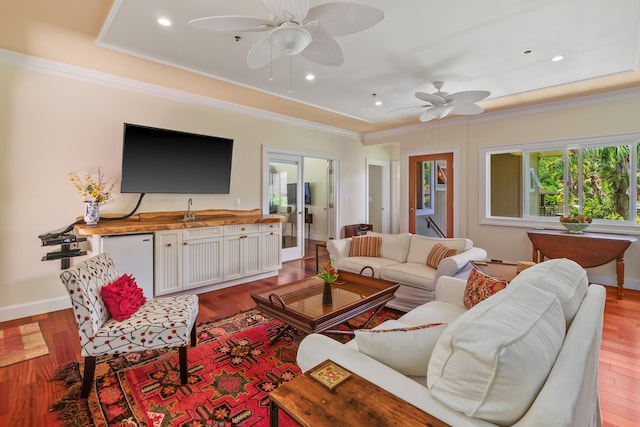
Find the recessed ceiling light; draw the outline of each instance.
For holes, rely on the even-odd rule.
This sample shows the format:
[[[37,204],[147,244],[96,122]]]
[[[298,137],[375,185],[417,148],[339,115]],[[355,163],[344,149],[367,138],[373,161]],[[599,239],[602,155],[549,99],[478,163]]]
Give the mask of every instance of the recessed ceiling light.
[[[553,57],[552,57],[551,61],[556,62],[562,61],[564,58],[565,57],[561,55],[557,55]]]
[[[315,75],[314,75],[310,73],[305,76],[306,80],[311,81],[315,79]]]
[[[166,26],[165,27],[171,26],[171,21],[167,18],[160,18],[156,21],[162,26]]]
[[[372,94],[372,95],[374,99],[374,103],[376,106],[380,106],[382,105],[382,101],[381,100],[377,98],[377,94],[373,93],[375,94]]]

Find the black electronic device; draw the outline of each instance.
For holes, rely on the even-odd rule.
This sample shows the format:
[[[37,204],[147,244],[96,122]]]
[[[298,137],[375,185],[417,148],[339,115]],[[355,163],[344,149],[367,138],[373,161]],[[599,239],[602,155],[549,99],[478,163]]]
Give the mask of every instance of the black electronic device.
[[[124,123],[121,193],[173,193],[196,194],[229,194],[233,149],[233,139],[198,134]]]
[[[297,202],[297,183],[288,183],[287,186],[287,201],[288,205],[295,205]],[[304,184],[304,205],[311,205],[311,192],[310,185],[307,181]]]

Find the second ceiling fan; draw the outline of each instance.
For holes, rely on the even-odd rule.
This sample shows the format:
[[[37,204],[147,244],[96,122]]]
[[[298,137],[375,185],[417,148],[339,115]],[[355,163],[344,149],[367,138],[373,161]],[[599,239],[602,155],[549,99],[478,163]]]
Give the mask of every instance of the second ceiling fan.
[[[424,108],[425,110],[420,116],[420,122],[427,122],[434,119],[441,119],[451,113],[459,115],[473,115],[483,113],[483,108],[475,103],[487,98],[491,93],[485,90],[464,91],[451,94],[441,91],[444,84],[441,80],[433,83],[437,91],[433,94],[429,94],[424,92],[416,92],[415,97],[422,101],[426,102],[426,104],[407,108]]]
[[[376,8],[358,3],[340,2],[322,4],[309,9],[309,0],[262,0],[262,4],[271,13],[271,18],[231,15],[205,17],[191,20],[189,24],[194,27],[209,30],[234,33],[241,32],[267,32],[269,33],[252,47],[247,56],[247,63],[250,69],[257,69],[267,65],[283,54],[288,55],[300,54],[308,60],[322,65],[339,66],[344,62],[344,54],[340,45],[334,37],[356,33],[371,27],[384,19],[384,12]]]

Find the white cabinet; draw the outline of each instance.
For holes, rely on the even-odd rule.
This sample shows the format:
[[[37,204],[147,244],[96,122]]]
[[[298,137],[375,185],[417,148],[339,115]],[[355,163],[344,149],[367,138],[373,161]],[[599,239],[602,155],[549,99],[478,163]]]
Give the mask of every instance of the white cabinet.
[[[276,271],[280,269],[282,265],[281,249],[282,245],[282,233],[281,224],[279,221],[278,223],[267,223],[261,224],[261,241],[260,246],[261,272]]]
[[[228,225],[224,227],[225,276],[224,280],[232,280],[251,275],[257,274],[261,272],[260,257],[260,224],[241,224],[239,225]]]
[[[170,230],[156,232],[155,259],[155,295],[161,295],[168,294],[219,282],[223,280],[222,227],[204,227],[181,230]]]

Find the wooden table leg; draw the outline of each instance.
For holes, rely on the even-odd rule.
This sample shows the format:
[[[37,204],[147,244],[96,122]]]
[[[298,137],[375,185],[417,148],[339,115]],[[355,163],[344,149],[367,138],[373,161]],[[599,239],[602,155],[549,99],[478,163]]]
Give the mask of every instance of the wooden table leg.
[[[617,290],[617,298],[622,300],[624,293],[624,256],[622,255],[617,258],[616,263]]]

